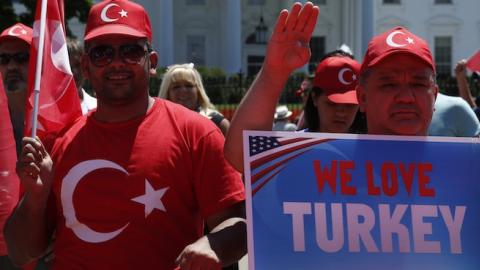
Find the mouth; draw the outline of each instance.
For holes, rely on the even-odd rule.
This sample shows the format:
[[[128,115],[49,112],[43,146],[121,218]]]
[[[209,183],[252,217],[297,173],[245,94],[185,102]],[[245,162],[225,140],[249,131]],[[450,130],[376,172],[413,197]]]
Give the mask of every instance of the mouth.
[[[110,73],[106,75],[106,79],[109,81],[116,82],[120,82],[124,81],[129,80],[133,77],[132,76],[130,73],[126,72],[119,72],[117,73]]]
[[[407,120],[414,119],[418,118],[418,115],[416,111],[412,110],[399,110],[401,111],[396,111],[391,114],[392,117],[399,120]]]
[[[21,74],[17,73],[7,73],[6,77],[5,77],[7,82],[11,81],[22,80],[23,80],[23,78]]]
[[[348,123],[344,120],[340,119],[337,119],[333,120],[333,123],[337,125],[345,125]]]

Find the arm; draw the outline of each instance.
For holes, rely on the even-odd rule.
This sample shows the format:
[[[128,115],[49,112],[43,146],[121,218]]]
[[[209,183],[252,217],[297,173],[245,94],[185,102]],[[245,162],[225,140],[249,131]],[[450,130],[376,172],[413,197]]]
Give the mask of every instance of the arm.
[[[202,237],[192,244],[188,245],[182,252],[177,259],[177,263],[181,269],[219,269],[223,266],[227,266],[237,261],[246,254],[247,250],[246,224],[244,203],[241,202],[208,217],[206,221],[208,228],[213,228],[210,233]]]
[[[234,116],[228,133],[226,139],[224,150],[225,158],[239,171],[243,171],[242,132],[247,129],[254,130],[271,130],[273,122],[273,118],[275,107],[281,92],[291,72],[307,63],[310,57],[310,50],[308,45],[317,20],[319,11],[318,7],[313,6],[311,2],[307,2],[303,7],[300,3],[295,3],[291,9],[290,13],[286,10],[282,10],[278,18],[271,38],[268,44],[265,60],[259,73],[246,95],[241,102]]]
[[[46,250],[50,240],[51,232],[47,225],[46,213],[47,203],[53,180],[53,163],[49,155],[39,140],[31,138],[24,138],[22,142],[22,152],[17,163],[17,173],[20,179],[25,192],[19,203],[14,211],[7,221],[4,230],[5,238],[9,255],[15,264],[22,265],[42,255]]]
[[[225,118],[220,122],[219,127],[222,132],[222,133],[225,137],[228,132],[230,125],[230,123],[228,119]]]
[[[468,103],[471,108],[475,108],[476,107],[475,102],[472,96],[470,91],[466,74],[466,60],[462,58],[457,64],[455,68],[455,73],[460,96],[461,97]]]

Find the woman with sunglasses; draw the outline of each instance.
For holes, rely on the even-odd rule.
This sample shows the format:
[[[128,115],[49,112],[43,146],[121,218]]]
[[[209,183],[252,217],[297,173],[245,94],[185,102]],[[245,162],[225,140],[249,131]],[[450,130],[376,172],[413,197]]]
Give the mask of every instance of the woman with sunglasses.
[[[217,111],[207,95],[203,85],[201,75],[194,67],[193,62],[188,64],[178,64],[170,66],[165,74],[164,74],[158,97],[163,98],[182,105],[189,109],[197,112],[214,122],[220,129],[225,136],[231,123],[221,114]]]

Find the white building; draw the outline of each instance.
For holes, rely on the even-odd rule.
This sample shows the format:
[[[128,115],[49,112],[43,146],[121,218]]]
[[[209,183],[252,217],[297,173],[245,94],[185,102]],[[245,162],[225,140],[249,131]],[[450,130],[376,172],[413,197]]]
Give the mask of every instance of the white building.
[[[160,66],[167,66],[174,63],[190,62],[210,67],[220,67],[228,73],[244,72],[251,76],[258,70],[263,59],[266,47],[265,43],[270,35],[277,16],[280,10],[291,6],[292,0],[136,0],[149,12],[153,27],[154,46],[160,55]],[[470,56],[480,47],[480,18],[478,14],[480,7],[480,0],[315,0],[315,4],[319,5],[321,12],[311,41],[312,55],[312,68],[324,53],[335,49],[343,43],[351,47],[357,59],[361,60],[371,37],[396,25],[401,25],[427,40],[430,45],[436,61],[439,73],[451,73],[457,61]],[[77,23],[70,26],[79,37],[83,36],[83,27]]]

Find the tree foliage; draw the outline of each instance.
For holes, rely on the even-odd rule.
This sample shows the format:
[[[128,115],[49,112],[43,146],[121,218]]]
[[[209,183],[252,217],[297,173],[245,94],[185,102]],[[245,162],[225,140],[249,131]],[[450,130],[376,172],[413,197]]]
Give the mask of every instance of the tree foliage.
[[[2,30],[18,22],[19,22],[32,27],[35,14],[36,3],[41,0],[18,0],[17,3],[25,5],[26,11],[16,15],[13,6],[13,0],[2,0],[2,4],[0,6],[0,12],[1,16],[0,25],[0,29]],[[89,10],[92,5],[92,0],[64,0],[67,35],[73,37],[71,30],[69,29],[68,20],[72,18],[77,18],[81,22],[85,23],[88,15]]]

